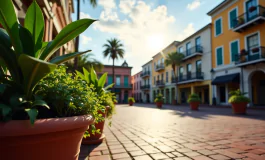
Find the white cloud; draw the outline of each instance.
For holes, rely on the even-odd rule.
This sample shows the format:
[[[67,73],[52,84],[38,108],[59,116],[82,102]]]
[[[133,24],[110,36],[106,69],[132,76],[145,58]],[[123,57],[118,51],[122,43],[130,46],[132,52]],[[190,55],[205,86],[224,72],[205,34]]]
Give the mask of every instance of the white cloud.
[[[126,14],[131,12],[132,6],[134,6],[136,2],[136,0],[120,0],[119,9],[120,7],[121,12]]]
[[[197,8],[201,5],[201,1],[199,0],[194,0],[193,2],[188,4],[187,7],[189,10],[193,10]]]
[[[98,0],[98,4],[102,6],[105,10],[110,10],[116,8],[116,4],[114,0]]]
[[[91,40],[92,42],[92,38],[90,37],[84,36],[86,35],[81,35],[81,44],[85,45],[89,43]]]
[[[176,39],[181,41],[182,40],[186,38],[194,33],[195,33],[195,29],[194,28],[193,23],[189,23],[187,27],[184,29],[182,33],[178,34]]]
[[[83,12],[80,12],[80,19],[88,18],[92,18],[91,17],[90,15]]]

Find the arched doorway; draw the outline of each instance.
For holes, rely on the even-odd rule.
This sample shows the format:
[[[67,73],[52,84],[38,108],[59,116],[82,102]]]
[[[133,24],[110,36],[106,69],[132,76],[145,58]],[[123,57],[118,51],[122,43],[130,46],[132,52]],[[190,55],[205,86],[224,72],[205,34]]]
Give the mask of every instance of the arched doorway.
[[[251,77],[250,75],[251,93],[250,97],[251,99],[253,104],[257,106],[265,106],[265,100],[264,96],[265,90],[265,73],[261,71],[257,71],[253,73]]]

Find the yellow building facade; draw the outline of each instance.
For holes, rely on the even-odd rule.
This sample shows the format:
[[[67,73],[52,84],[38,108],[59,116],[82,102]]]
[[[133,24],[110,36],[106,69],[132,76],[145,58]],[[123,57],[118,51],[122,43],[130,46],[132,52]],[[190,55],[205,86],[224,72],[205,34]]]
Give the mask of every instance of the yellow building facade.
[[[265,99],[258,95],[265,92],[265,48],[265,0],[225,0],[209,12],[208,14],[212,19],[212,66],[213,80],[212,84],[214,85],[213,90],[213,95],[217,104],[221,104],[228,105],[229,92],[233,90],[240,89],[244,92],[247,92],[247,96],[251,99],[252,104],[261,105],[265,105]]]

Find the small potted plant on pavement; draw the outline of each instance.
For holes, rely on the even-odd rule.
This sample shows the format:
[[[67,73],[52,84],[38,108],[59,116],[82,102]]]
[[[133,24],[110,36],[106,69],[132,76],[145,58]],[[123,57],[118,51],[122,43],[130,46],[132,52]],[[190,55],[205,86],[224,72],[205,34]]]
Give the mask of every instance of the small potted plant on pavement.
[[[199,105],[201,101],[199,95],[198,95],[194,93],[190,95],[188,99],[188,102],[190,105],[191,110],[198,110]]]
[[[131,106],[135,103],[135,99],[132,97],[130,97],[128,98],[129,106]]]
[[[78,20],[69,24],[50,42],[43,42],[44,28],[44,20],[41,9],[35,1],[28,7],[23,27],[18,22],[14,8],[11,0],[3,0],[0,6],[0,23],[4,29],[0,29],[0,57],[1,61],[0,70],[0,134],[0,151],[1,159],[18,159],[39,160],[78,159],[79,150],[82,137],[89,126],[98,115],[93,111],[98,109],[97,100],[91,87],[78,80],[72,80],[72,76],[65,73],[62,76],[65,81],[60,84],[68,84],[56,87],[52,87],[62,81],[55,76],[53,82],[48,85],[45,84],[47,91],[54,91],[54,93],[60,92],[64,95],[54,94],[53,101],[38,94],[40,81],[55,70],[58,64],[60,64],[87,52],[77,52],[66,54],[61,56],[53,57],[54,53],[62,46],[70,41],[86,30],[95,20],[87,19]],[[46,83],[48,81],[42,81],[42,83]]]
[[[164,98],[162,94],[158,94],[155,99],[154,101],[156,104],[157,108],[162,108],[162,103],[163,105]]]
[[[243,93],[238,89],[239,90],[231,91],[229,94],[232,96],[229,99],[229,103],[231,103],[234,115],[235,114],[246,114],[246,111],[247,105],[250,101],[251,100],[247,97],[245,95],[244,97],[245,93]]]

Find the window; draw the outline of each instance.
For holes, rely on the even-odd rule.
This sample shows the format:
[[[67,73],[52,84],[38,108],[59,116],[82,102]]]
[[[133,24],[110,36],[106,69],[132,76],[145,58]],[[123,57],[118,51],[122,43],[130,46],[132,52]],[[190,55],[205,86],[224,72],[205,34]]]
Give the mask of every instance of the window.
[[[113,79],[112,75],[109,75],[108,78],[108,85],[113,83]]]
[[[124,86],[127,87],[129,86],[129,77],[128,76],[124,76]]]
[[[235,8],[229,12],[229,27],[230,29],[233,28],[238,24],[236,24],[237,22],[237,15],[238,17],[237,12],[237,8]]]
[[[217,62],[217,66],[224,64],[223,63],[223,47],[220,47],[216,49],[216,54]]]
[[[191,78],[191,74],[192,64],[187,64],[187,78]]]
[[[115,82],[117,86],[120,86],[120,76],[116,76],[116,82]]]
[[[186,45],[186,52],[187,56],[191,54],[191,43],[189,41]]]
[[[201,50],[201,37],[197,37],[195,40],[196,52],[200,52]]]
[[[237,56],[239,52],[239,41],[237,40],[238,41],[231,42],[230,45],[230,50],[231,58],[231,62],[234,62],[236,58],[236,54]]]
[[[154,68],[156,68],[156,63],[154,61]]]
[[[201,60],[197,60],[199,61],[196,61],[196,72],[198,73],[202,72]]]
[[[179,53],[183,53],[183,47],[180,47],[179,49]]]
[[[215,23],[215,36],[217,36],[221,34],[222,32],[222,18],[220,18],[216,20]]]
[[[257,0],[250,0],[248,1],[247,1],[245,6],[246,6],[247,17],[247,21],[249,21],[257,17],[258,15],[258,13]],[[256,7],[255,10],[250,11],[252,12],[249,11],[251,7]]]
[[[156,77],[154,77],[154,85],[156,82]]]
[[[157,80],[158,82],[160,78],[158,74],[157,76]]]
[[[248,50],[253,49],[251,48],[259,47],[259,39],[258,34],[254,34],[254,35],[247,37],[247,44]]]
[[[183,75],[183,67],[180,67],[179,70],[179,76],[182,77]]]
[[[168,72],[166,72],[166,82],[168,82]]]
[[[164,79],[164,74],[162,72],[161,77],[162,82]]]

